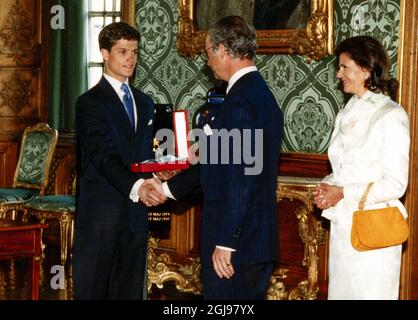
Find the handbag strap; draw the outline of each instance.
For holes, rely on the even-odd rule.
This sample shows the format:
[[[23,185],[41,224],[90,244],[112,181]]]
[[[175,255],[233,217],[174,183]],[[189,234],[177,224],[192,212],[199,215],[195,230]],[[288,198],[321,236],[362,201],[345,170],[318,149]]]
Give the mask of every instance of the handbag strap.
[[[375,182],[371,182],[367,185],[366,189],[363,194],[359,202],[358,207],[359,210],[363,210],[367,199],[368,194],[370,190],[374,183]]]

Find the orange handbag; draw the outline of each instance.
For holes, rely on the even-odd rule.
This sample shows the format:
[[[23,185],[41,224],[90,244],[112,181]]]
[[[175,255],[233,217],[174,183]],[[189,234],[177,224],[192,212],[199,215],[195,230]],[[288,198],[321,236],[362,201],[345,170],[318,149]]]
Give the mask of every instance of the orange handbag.
[[[408,224],[397,207],[389,207],[367,210],[363,210],[369,192],[374,182],[370,182],[367,187],[359,202],[358,210],[354,212],[353,217],[351,235],[351,242],[353,247],[359,251],[365,251],[398,245],[407,240],[409,233]]]

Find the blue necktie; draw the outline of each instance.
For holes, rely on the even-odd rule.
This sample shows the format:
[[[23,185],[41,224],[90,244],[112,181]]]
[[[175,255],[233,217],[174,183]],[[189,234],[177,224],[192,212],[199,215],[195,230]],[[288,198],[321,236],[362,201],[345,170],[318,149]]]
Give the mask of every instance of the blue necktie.
[[[121,88],[124,93],[123,98],[123,102],[124,106],[129,118],[132,128],[135,129],[135,122],[133,104],[132,97],[128,87],[124,82],[121,87]]]

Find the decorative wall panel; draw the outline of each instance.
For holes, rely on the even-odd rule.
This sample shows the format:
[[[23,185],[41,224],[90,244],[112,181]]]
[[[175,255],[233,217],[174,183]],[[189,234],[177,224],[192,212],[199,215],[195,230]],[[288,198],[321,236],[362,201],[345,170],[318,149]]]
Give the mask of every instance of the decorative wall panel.
[[[32,69],[8,69],[4,70],[0,69],[0,111],[2,116],[9,117],[36,116],[37,107],[36,99],[36,95],[39,79]]]
[[[6,1],[2,0],[0,6],[0,65],[11,64],[24,64],[33,63],[40,60],[39,52],[40,38],[40,26],[39,19],[40,1],[25,0]]]
[[[28,119],[27,125],[29,125],[38,120],[46,109],[41,100],[44,93],[40,85],[42,83],[40,76],[46,76],[41,73],[42,57],[41,43],[42,27],[41,18],[42,4],[41,0],[5,0],[0,2],[0,118],[2,118],[0,126],[0,133],[11,132],[19,133],[26,125],[20,121],[20,125],[14,126],[20,118]],[[36,120],[30,121],[31,118]]]
[[[49,21],[44,19],[48,19],[50,12],[49,0],[1,0],[0,5],[0,143],[7,145],[13,145],[16,150],[20,142],[22,132],[27,127],[48,117],[46,99],[47,94],[46,79],[46,65],[48,64],[47,47],[46,41]],[[8,187],[16,165],[16,159],[10,158],[3,166],[0,177]]]
[[[339,82],[336,77],[336,59],[332,56],[327,57],[318,62],[314,61],[310,63],[303,57],[295,55],[258,55],[256,60],[258,68],[270,87],[280,104],[285,116],[285,132],[282,151],[290,151],[314,153],[326,153],[336,114],[344,104],[344,96],[339,89]],[[172,103],[176,108],[190,110],[189,119],[192,119],[193,112],[203,103],[207,90],[216,84],[211,72],[200,56],[192,60],[180,57],[177,53],[175,41],[178,33],[179,4],[177,0],[137,0],[136,24],[142,35],[139,62],[135,85],[152,96],[156,103]],[[389,51],[392,64],[392,75],[396,72],[399,21],[400,17],[400,0],[335,0],[334,7],[334,35],[336,44],[347,37],[362,34],[371,35],[381,40]]]

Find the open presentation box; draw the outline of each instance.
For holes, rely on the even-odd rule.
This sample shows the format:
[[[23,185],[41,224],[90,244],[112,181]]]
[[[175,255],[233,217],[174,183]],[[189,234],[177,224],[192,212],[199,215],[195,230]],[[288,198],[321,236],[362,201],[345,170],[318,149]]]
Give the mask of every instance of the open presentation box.
[[[185,110],[179,110],[177,111],[173,111],[173,125],[175,140],[175,145],[176,155],[174,156],[164,157],[163,160],[147,160],[143,162],[139,163],[133,163],[131,166],[131,172],[155,172],[168,170],[187,169],[189,168],[188,155],[189,144],[188,141],[188,135],[189,129],[187,111]],[[164,158],[169,158],[169,161],[164,161]]]

